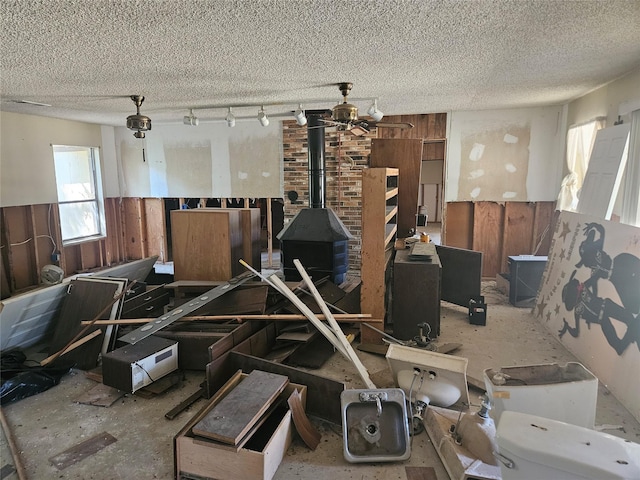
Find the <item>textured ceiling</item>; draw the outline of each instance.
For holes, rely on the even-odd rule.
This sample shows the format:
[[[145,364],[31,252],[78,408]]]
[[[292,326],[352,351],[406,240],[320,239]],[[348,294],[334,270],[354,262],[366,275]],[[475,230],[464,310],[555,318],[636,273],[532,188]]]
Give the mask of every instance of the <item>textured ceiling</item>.
[[[264,104],[268,113],[289,112],[301,101],[304,108],[329,108],[342,99],[335,82],[349,81],[355,83],[350,99],[365,112],[373,97],[387,115],[557,104],[571,100],[623,75],[640,65],[640,1],[547,1],[307,0],[156,0],[64,0],[22,1],[0,0],[1,110],[35,114],[112,125],[123,125],[127,115],[136,112],[129,95],[142,93],[146,98],[141,110],[156,122],[180,122],[190,107],[201,120],[225,117],[224,106],[233,105],[237,116],[258,114],[256,105]],[[45,107],[15,103],[11,100],[27,100],[51,104]]]

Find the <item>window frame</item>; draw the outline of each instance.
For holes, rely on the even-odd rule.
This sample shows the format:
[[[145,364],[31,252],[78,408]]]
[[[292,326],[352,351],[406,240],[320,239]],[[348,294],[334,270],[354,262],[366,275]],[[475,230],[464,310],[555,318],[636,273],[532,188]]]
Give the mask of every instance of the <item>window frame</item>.
[[[62,240],[62,245],[65,246],[98,240],[106,237],[106,223],[100,159],[100,148],[95,146],[61,145],[52,145],[53,158],[54,162],[54,169],[56,177],[56,190],[58,197],[58,208],[60,223],[60,233]],[[56,163],[56,153],[70,152],[74,150],[88,151],[89,168],[93,190],[93,196],[88,199],[61,200],[59,192],[61,185],[64,185],[59,178],[61,173]],[[91,205],[96,213],[95,221],[98,232],[87,235],[83,235],[65,238],[63,231],[63,219],[66,215],[61,207],[64,205],[81,205],[79,204]]]

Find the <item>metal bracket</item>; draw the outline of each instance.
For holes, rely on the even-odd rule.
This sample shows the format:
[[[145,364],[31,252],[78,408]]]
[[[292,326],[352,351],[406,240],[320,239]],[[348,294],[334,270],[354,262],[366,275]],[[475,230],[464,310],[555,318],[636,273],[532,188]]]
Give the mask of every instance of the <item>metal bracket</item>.
[[[226,293],[254,277],[254,274],[250,272],[245,272],[233,278],[224,284],[216,287],[206,292],[189,302],[174,309],[131,332],[117,339],[130,344],[135,344],[179,319],[190,314],[197,309]]]

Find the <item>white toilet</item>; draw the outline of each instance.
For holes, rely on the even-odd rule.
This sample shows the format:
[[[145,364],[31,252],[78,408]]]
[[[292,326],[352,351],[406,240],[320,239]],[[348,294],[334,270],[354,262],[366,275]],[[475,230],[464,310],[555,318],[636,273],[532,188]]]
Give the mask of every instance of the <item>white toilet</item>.
[[[640,479],[640,444],[590,429],[546,418],[513,411],[503,411],[498,425],[496,438],[499,449],[497,453],[503,480],[535,480],[542,479],[565,480],[585,479],[602,480],[626,479],[633,480]]]

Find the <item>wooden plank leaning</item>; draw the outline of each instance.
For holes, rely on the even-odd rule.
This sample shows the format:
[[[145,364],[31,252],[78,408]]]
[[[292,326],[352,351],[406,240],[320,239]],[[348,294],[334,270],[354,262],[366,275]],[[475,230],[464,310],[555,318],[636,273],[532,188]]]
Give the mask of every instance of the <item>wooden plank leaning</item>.
[[[377,388],[370,378],[368,372],[353,349],[350,343],[346,338],[338,323],[331,312],[299,260],[294,258],[294,264],[311,292],[330,325],[336,337],[348,354],[348,357],[355,366],[368,389],[373,389]]]

